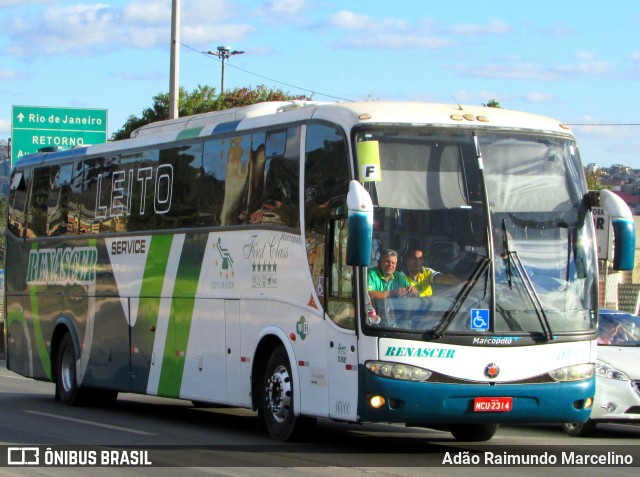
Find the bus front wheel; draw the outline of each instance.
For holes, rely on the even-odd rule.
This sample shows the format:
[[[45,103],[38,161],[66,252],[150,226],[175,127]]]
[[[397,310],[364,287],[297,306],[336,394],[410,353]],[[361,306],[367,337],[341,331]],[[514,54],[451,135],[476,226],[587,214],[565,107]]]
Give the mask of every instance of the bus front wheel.
[[[274,440],[285,441],[300,437],[303,430],[311,421],[303,416],[296,416],[294,410],[294,389],[290,364],[285,348],[279,345],[272,353],[267,363],[263,380],[263,388],[259,411],[269,433]]]
[[[500,424],[449,424],[449,430],[456,440],[470,442],[477,442],[490,440],[494,436]]]
[[[75,348],[71,336],[68,332],[63,338],[60,344],[57,357],[56,376],[56,398],[62,402],[69,405],[77,405],[81,404],[82,398],[82,393],[77,383],[76,366],[76,355]]]

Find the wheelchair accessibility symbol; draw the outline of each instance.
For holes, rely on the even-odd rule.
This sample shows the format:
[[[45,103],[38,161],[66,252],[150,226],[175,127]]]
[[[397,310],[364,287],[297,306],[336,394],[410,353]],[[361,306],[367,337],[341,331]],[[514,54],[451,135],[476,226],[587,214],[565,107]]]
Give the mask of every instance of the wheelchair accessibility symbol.
[[[471,328],[476,331],[485,331],[489,330],[489,309],[471,309]]]

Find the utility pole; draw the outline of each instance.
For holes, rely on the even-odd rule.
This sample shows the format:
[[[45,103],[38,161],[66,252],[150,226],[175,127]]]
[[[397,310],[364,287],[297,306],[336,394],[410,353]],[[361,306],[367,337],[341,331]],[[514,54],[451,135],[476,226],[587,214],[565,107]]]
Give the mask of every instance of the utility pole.
[[[221,88],[220,93],[221,95],[224,91],[225,65],[225,61],[228,61],[231,56],[242,54],[245,52],[243,51],[233,50],[233,52],[229,46],[218,46],[216,52],[213,51],[203,52],[210,55],[216,56],[220,58],[222,63],[221,78]]]
[[[180,0],[172,0],[171,44],[170,77],[169,119],[177,119],[179,115],[179,55],[180,33]]]

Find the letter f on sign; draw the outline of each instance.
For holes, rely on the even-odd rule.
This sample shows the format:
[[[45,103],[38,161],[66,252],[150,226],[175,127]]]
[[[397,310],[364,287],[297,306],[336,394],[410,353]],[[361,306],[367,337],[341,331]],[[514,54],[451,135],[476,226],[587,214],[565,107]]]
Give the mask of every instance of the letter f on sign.
[[[376,165],[369,164],[362,166],[362,181],[376,181],[380,180],[379,173],[379,167]]]

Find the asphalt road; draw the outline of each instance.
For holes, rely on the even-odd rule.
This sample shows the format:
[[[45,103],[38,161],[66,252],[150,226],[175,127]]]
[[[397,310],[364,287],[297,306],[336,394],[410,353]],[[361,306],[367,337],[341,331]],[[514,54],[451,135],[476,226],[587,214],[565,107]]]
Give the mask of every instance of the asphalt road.
[[[448,432],[427,429],[385,425],[357,425],[322,421],[301,441],[294,443],[276,443],[259,429],[256,415],[251,411],[226,408],[196,408],[189,402],[128,394],[120,395],[116,404],[108,408],[90,407],[69,407],[53,400],[54,385],[25,379],[7,370],[0,361],[0,464],[0,476],[97,475],[147,475],[156,477],[173,475],[268,475],[289,476],[382,475],[386,476],[443,475],[512,475],[516,472],[526,475],[550,474],[575,477],[577,467],[582,475],[637,476],[640,468],[640,426],[600,425],[591,438],[572,438],[564,434],[558,425],[502,426],[492,440],[481,445],[456,442]],[[32,458],[36,448],[40,461],[59,464],[34,467],[6,464],[25,462]],[[603,455],[603,464],[595,465],[586,459],[596,459],[592,455]],[[513,466],[527,459],[538,459],[533,465]],[[114,467],[101,466],[102,460],[120,465]],[[91,463],[91,468],[74,465],[80,462]]]

